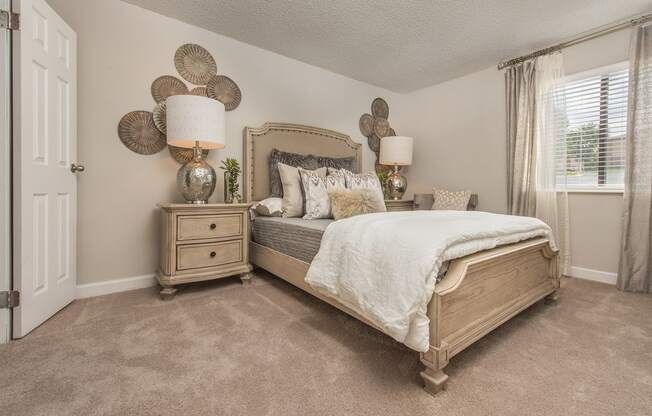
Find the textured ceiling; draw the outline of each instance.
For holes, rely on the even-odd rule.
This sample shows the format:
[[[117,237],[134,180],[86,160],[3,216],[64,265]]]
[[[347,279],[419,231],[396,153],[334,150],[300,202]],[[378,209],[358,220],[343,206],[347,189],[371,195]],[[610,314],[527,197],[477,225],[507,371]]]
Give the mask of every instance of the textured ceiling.
[[[123,0],[147,9],[346,76],[398,92],[407,92],[480,70],[501,60],[522,54],[607,23],[652,10],[652,0],[182,0]]]

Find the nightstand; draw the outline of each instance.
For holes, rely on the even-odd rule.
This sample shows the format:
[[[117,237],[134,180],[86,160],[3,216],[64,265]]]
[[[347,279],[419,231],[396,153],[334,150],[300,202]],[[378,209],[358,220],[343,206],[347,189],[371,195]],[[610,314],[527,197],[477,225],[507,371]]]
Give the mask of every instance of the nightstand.
[[[414,210],[414,200],[385,200],[385,204],[388,212],[397,211],[410,211]]]
[[[162,288],[160,294],[162,299],[167,300],[173,298],[177,290],[175,286],[181,284],[222,278],[239,274],[244,285],[250,280],[249,272],[253,269],[249,262],[249,231],[248,210],[251,204],[159,204],[161,211],[161,231],[160,262],[157,278]]]

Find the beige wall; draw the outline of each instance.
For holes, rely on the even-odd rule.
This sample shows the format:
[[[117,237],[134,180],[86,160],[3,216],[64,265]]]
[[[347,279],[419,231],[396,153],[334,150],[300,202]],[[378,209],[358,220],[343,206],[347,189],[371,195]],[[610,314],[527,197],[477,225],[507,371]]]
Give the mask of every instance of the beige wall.
[[[482,71],[408,94],[405,98],[401,113],[401,124],[405,126],[403,132],[415,137],[415,160],[408,173],[410,192],[427,192],[433,185],[456,189],[470,189],[479,193],[479,209],[503,213],[506,209],[506,167],[504,83],[503,73],[493,66]],[[619,251],[622,194],[572,193],[569,198],[572,266],[612,274],[617,271]],[[564,50],[566,73],[570,74],[626,60],[629,40],[629,31],[623,31]]]
[[[154,103],[149,93],[151,82],[160,75],[176,73],[173,63],[174,52],[181,45],[188,42],[200,44],[209,50],[216,59],[219,72],[228,75],[238,83],[243,93],[243,101],[239,108],[227,114],[227,148],[210,154],[209,161],[215,167],[226,155],[241,159],[243,126],[260,126],[265,121],[293,122],[325,127],[349,134],[356,141],[363,141],[357,126],[360,114],[368,112],[372,98],[383,96],[395,111],[397,96],[384,90],[319,69],[115,0],[72,1],[68,0],[49,0],[50,5],[78,32],[78,92],[79,161],[88,167],[79,180],[78,285],[150,274],[156,271],[159,230],[156,204],[160,201],[181,201],[174,182],[178,166],[165,150],[153,156],[138,155],[125,148],[119,140],[116,132],[118,120],[131,110],[152,110]],[[365,145],[364,161],[367,170],[374,166],[370,151]],[[220,180],[213,201],[221,199],[222,185]]]
[[[130,152],[119,141],[116,130],[120,117],[131,110],[151,110],[154,104],[149,92],[151,81],[162,74],[175,74],[172,58],[177,47],[190,41],[205,47],[215,56],[219,72],[236,79],[243,92],[243,102],[238,109],[227,114],[227,149],[211,154],[209,162],[216,166],[226,155],[241,159],[241,134],[243,126],[257,126],[267,121],[293,122],[326,127],[349,134],[357,141],[363,141],[357,125],[360,114],[369,111],[370,100],[379,95],[390,103],[393,125],[399,133],[415,137],[415,159],[408,171],[409,193],[427,192],[434,186],[474,190],[480,194],[480,209],[497,212],[506,211],[505,150],[505,127],[503,74],[494,67],[406,95],[398,95],[156,14],[115,0],[74,1],[66,0],[48,0],[54,9],[77,31],[79,42],[79,114],[79,161],[88,166],[79,183],[78,285],[152,274],[156,269],[159,232],[156,205],[160,201],[181,201],[175,185],[177,165],[165,150],[157,155],[143,156]],[[573,266],[614,273],[617,269],[621,200],[620,195],[573,194],[570,200]],[[567,74],[627,59],[627,32],[618,33],[565,51]],[[372,154],[365,145],[365,168],[372,169]],[[222,185],[220,180],[213,201],[221,199]]]

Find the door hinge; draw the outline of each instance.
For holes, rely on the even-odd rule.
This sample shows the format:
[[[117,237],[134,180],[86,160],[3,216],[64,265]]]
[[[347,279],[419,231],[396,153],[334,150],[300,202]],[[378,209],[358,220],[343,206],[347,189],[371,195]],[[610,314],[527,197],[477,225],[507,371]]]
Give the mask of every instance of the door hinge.
[[[0,291],[0,309],[11,309],[16,307],[20,305],[20,291]]]
[[[20,19],[19,14],[4,10],[0,10],[0,28],[10,30],[19,30],[20,24]]]

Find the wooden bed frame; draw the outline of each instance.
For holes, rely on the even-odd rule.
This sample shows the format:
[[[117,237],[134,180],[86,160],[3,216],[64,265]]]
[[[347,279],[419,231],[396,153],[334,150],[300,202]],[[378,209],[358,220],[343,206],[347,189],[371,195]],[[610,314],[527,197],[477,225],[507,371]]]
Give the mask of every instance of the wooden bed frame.
[[[445,388],[448,377],[443,371],[450,359],[474,342],[534,303],[544,298],[556,301],[556,291],[560,286],[557,255],[546,238],[537,238],[481,252],[452,261],[444,278],[437,284],[428,308],[430,323],[430,350],[421,354],[421,361],[427,368],[421,372],[427,393],[435,394]],[[244,195],[248,202],[260,200],[270,195],[268,156],[273,148],[297,153],[336,157],[356,156],[359,170],[362,165],[361,145],[352,141],[348,136],[325,129],[284,123],[267,123],[261,128],[244,128]],[[317,292],[304,281],[310,264],[251,241],[250,252],[252,264],[268,271],[318,298],[381,331],[377,326],[355,312],[332,299]]]

